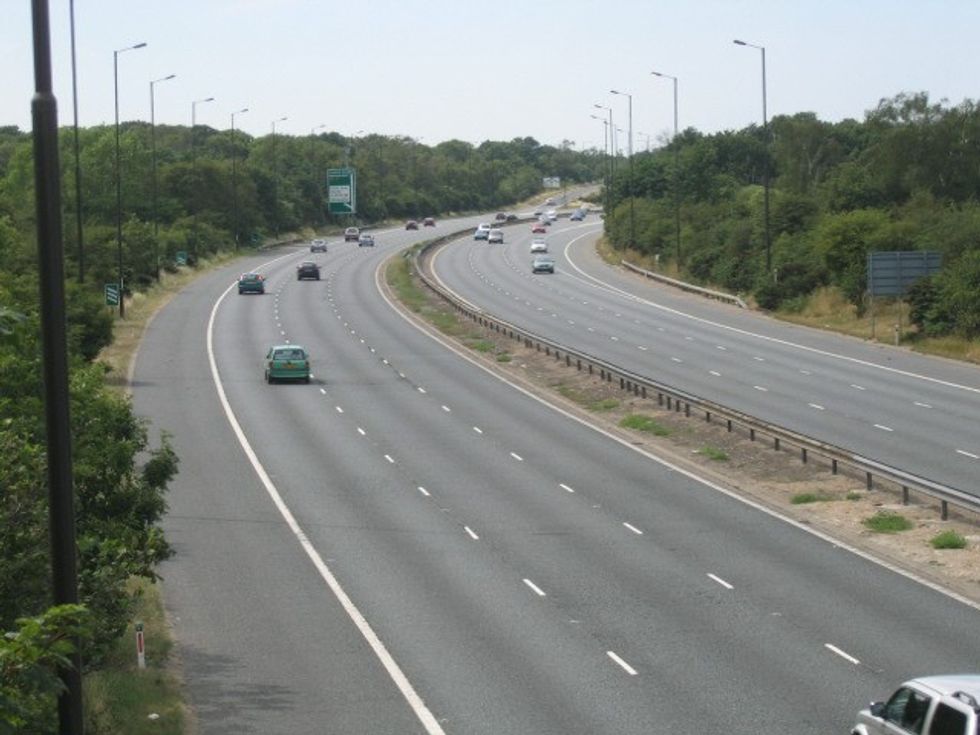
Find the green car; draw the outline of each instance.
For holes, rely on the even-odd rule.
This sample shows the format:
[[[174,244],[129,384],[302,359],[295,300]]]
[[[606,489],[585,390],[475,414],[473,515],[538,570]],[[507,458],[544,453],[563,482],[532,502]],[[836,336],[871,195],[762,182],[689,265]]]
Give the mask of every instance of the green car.
[[[279,379],[290,380],[300,380],[306,383],[310,383],[310,362],[308,353],[304,348],[298,345],[277,345],[270,348],[266,356],[265,378],[267,383],[272,383]]]
[[[255,273],[243,273],[238,280],[238,294],[253,293],[264,294],[265,290],[264,282],[264,278],[261,274]]]

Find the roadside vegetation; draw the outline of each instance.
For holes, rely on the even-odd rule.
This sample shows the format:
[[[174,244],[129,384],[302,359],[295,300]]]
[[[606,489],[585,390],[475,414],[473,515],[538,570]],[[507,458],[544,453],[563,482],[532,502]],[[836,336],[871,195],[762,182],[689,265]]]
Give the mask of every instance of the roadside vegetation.
[[[877,533],[890,534],[909,530],[914,527],[914,523],[904,516],[898,513],[890,511],[879,511],[873,516],[865,519],[863,523],[867,528]]]

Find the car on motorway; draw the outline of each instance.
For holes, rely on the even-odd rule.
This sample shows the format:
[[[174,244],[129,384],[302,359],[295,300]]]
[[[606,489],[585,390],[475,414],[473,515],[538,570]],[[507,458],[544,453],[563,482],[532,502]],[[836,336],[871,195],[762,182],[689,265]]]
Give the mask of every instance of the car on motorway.
[[[546,206],[551,206],[555,205],[555,201],[554,198],[547,198],[545,202]]]
[[[419,230],[419,225],[416,220],[408,220],[405,225],[405,230]]]
[[[488,223],[480,223],[476,229],[474,233],[474,240],[487,240],[492,226]]]
[[[532,225],[531,232],[534,234],[543,234],[547,232],[547,228],[543,222],[537,222]]]
[[[310,361],[308,353],[301,345],[273,345],[268,351],[266,356],[265,375],[266,382],[270,384],[278,380],[299,380],[306,383],[310,383]]]
[[[539,255],[535,255],[532,261],[532,274],[543,273],[555,273],[555,259],[548,255],[540,254]]]
[[[491,229],[488,234],[487,238],[488,244],[497,243],[504,243],[504,234],[502,230],[498,229]]]
[[[980,735],[980,674],[949,675],[927,676],[905,682],[885,702],[874,702],[867,708],[858,713],[858,722],[851,728],[851,735]]]
[[[582,209],[576,209],[570,216],[570,221],[583,221],[586,215],[586,211]]]
[[[502,222],[507,220],[507,216],[506,214],[502,212],[498,212],[497,214],[496,212],[494,219],[498,222]]]
[[[358,247],[375,247],[375,241],[373,235],[362,233],[358,239]]]
[[[423,220],[423,227],[436,227],[436,222],[433,217],[425,217]]]
[[[530,247],[530,251],[532,254],[539,253],[548,253],[548,247],[546,241],[542,239],[538,238],[533,240]]]
[[[552,222],[556,221],[558,217],[556,210],[552,209],[546,212],[545,215],[547,221]]]
[[[238,293],[242,294],[250,293],[265,294],[264,277],[258,273],[250,272],[241,274],[238,280]]]
[[[507,213],[505,217],[506,221],[509,222],[515,221],[519,218],[516,214],[512,213]]]
[[[314,280],[320,280],[320,267],[316,262],[310,261],[302,261],[297,267],[297,280],[311,279]]]
[[[345,242],[354,242],[358,241],[360,234],[359,228],[351,226],[345,229],[344,236]]]
[[[534,216],[538,217],[544,214],[544,210],[540,208],[536,208],[533,213]]]
[[[327,241],[323,239],[315,239],[311,241],[310,248],[311,253],[321,252],[326,253],[327,251]]]

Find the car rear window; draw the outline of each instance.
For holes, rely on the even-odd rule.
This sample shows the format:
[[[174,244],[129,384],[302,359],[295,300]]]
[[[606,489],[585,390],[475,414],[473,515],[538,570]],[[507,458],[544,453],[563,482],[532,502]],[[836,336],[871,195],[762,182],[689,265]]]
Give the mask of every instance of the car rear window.
[[[303,350],[299,349],[283,349],[275,351],[273,357],[277,360],[300,360],[305,359],[305,354]]]

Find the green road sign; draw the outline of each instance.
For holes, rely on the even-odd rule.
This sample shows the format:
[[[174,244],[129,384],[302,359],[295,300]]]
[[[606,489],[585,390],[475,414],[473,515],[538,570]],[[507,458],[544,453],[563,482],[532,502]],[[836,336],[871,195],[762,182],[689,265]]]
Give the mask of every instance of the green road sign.
[[[356,214],[356,170],[347,168],[341,169],[329,169],[327,173],[328,203],[328,211],[332,214]]]
[[[175,261],[176,265],[181,266],[187,265],[188,257],[188,253],[185,251],[177,251],[175,254]]]
[[[104,285],[105,305],[108,306],[119,306],[119,288],[117,283],[108,283]]]

